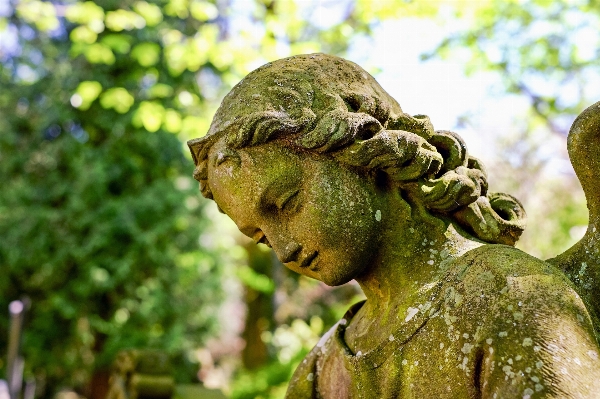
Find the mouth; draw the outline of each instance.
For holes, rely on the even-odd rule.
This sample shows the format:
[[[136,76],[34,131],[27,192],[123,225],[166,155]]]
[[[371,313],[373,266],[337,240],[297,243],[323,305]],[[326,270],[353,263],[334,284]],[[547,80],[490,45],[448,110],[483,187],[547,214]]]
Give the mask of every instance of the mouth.
[[[301,261],[300,266],[301,268],[305,268],[309,266],[317,256],[318,254],[318,252],[317,251],[313,251]]]

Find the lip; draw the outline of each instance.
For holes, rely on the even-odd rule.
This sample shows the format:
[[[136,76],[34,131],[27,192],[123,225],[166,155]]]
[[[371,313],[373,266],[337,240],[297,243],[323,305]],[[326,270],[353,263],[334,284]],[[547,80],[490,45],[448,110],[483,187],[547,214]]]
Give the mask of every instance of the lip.
[[[313,251],[301,261],[300,266],[301,268],[305,268],[307,267],[311,264],[318,254],[318,252],[317,251]]]

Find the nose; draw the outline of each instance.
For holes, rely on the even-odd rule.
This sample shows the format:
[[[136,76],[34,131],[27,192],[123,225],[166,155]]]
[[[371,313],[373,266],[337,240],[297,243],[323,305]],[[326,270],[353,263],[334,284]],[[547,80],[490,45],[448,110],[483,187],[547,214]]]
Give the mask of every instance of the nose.
[[[293,241],[289,241],[282,250],[276,252],[279,258],[282,263],[286,263],[298,260],[298,256],[302,249],[301,245]]]
[[[283,225],[279,223],[265,223],[261,224],[261,230],[266,236],[271,246],[278,258],[283,263],[297,261],[303,248],[293,237],[293,234]]]

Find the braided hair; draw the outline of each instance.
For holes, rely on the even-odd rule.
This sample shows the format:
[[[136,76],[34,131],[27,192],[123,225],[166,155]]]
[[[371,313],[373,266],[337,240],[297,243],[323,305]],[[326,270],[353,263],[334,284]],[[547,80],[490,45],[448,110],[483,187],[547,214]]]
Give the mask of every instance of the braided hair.
[[[230,149],[235,150],[276,140],[285,146],[299,150],[329,155],[341,163],[368,172],[384,173],[391,183],[404,192],[409,202],[423,206],[433,214],[448,216],[479,239],[486,242],[514,245],[524,229],[526,216],[523,207],[517,199],[507,194],[488,192],[487,175],[481,162],[468,154],[465,143],[456,133],[442,130],[435,131],[428,117],[423,115],[411,116],[403,112],[400,106],[369,74],[356,64],[338,57],[322,54],[311,54],[290,57],[267,64],[252,72],[230,91],[217,111],[207,135],[188,142],[196,166],[194,177],[199,181],[202,195],[212,199],[207,170],[208,152],[213,144],[223,138]]]

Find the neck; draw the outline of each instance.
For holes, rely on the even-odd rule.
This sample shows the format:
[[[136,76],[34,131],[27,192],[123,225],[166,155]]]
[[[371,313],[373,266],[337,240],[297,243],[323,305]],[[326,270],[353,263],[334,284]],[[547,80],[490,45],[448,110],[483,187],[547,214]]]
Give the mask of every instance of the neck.
[[[585,196],[588,202],[589,216],[589,226],[593,229],[595,226],[596,230],[591,232],[594,233],[600,230],[600,207],[599,200],[588,195]]]
[[[375,314],[391,307],[399,310],[403,307],[408,307],[415,300],[415,296],[430,284],[435,282],[445,274],[446,266],[454,259],[483,244],[472,240],[459,233],[452,223],[428,215],[426,222],[420,218],[410,217],[409,220],[395,221],[396,226],[385,229],[381,239],[382,246],[379,255],[365,273],[356,278],[367,299],[365,311]]]

